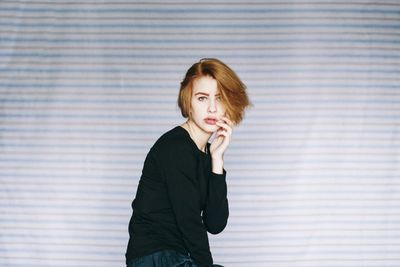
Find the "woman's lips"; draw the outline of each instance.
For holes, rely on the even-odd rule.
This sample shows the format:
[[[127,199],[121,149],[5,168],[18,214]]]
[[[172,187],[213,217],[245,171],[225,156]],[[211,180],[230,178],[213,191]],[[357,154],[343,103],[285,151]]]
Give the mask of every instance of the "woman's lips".
[[[217,121],[216,119],[211,118],[207,118],[206,117],[205,122],[210,125],[215,125]]]

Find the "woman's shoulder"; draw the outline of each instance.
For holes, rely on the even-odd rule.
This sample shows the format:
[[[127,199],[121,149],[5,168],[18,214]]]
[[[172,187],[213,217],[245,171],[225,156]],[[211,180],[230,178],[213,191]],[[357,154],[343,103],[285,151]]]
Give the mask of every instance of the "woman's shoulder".
[[[180,126],[177,126],[175,127],[161,135],[157,141],[156,140],[156,145],[157,143],[164,144],[173,143],[177,142],[182,143],[187,143],[186,137],[186,130]]]
[[[190,137],[186,131],[185,129],[180,126],[177,126],[172,129],[164,133],[155,143],[152,148],[152,150],[157,150],[158,152],[181,151],[189,151],[191,150],[191,146]]]

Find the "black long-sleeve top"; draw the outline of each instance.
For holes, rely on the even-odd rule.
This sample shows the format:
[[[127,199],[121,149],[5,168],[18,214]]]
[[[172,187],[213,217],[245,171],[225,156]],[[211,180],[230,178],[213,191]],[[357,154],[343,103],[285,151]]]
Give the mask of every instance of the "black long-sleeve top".
[[[130,237],[126,254],[127,263],[131,260],[164,249],[173,249],[181,253],[189,254],[198,266],[208,266],[213,263],[207,235],[207,231],[213,234],[217,234],[225,228],[229,214],[227,196],[226,174],[225,169],[221,175],[211,172],[211,154],[200,151],[188,133],[184,128],[177,126],[160,137],[150,150],[145,160],[135,199],[132,204],[133,212],[129,225],[129,231]]]

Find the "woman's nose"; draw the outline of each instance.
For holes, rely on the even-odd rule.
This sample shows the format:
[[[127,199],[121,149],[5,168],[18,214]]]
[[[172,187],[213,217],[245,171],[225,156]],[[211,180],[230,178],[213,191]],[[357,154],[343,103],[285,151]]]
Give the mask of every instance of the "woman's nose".
[[[216,102],[213,100],[212,99],[209,103],[208,110],[209,113],[215,113],[217,109],[216,106]]]

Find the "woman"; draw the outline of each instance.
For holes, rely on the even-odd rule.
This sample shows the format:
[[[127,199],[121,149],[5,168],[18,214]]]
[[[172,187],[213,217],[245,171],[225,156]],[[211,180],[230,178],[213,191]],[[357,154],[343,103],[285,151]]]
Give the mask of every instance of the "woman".
[[[216,235],[225,228],[229,214],[227,197],[226,174],[224,168],[224,153],[230,142],[233,126],[242,120],[245,108],[250,104],[245,90],[245,86],[229,67],[217,59],[203,59],[189,68],[180,88],[178,103],[183,116],[187,121],[162,135],[151,148],[145,160],[135,199],[132,204],[133,212],[129,226],[130,238],[126,254],[127,267],[178,266],[214,266],[208,242],[207,231]],[[215,134],[211,144],[207,141]]]

